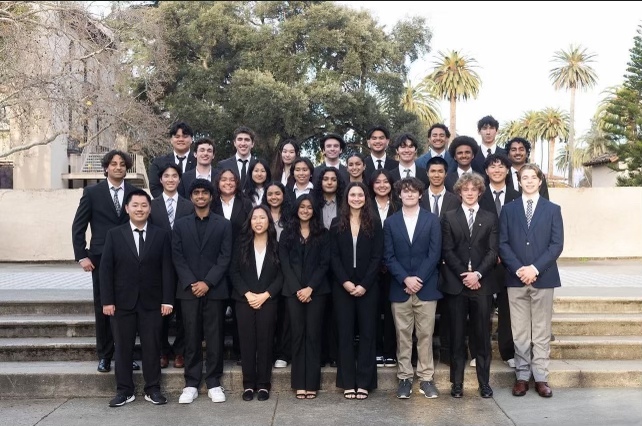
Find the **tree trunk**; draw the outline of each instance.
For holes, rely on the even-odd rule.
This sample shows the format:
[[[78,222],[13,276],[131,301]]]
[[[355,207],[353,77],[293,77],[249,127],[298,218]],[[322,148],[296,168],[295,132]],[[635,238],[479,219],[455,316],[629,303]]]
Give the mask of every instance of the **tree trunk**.
[[[574,187],[573,177],[574,171],[573,165],[574,151],[574,126],[575,104],[576,87],[571,87],[571,100],[570,111],[569,136],[567,149],[568,167],[568,182],[570,187]]]
[[[456,99],[454,95],[450,97],[450,124],[449,128],[451,135],[451,140],[457,136],[456,131]]]
[[[531,151],[528,160],[529,163],[537,164],[536,153],[536,147],[537,141],[535,140],[534,139],[531,145]]]
[[[554,174],[554,168],[555,146],[555,139],[554,137],[549,139],[548,156],[548,176],[549,184]]]

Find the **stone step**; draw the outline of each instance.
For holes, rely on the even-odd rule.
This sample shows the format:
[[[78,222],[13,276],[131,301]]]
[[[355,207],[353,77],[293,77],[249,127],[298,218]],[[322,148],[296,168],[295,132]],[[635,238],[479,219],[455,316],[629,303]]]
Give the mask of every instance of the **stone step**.
[[[94,315],[94,308],[92,300],[11,300],[0,301],[0,315],[73,315]]]
[[[99,373],[95,370],[98,363],[94,362],[11,362],[3,363],[0,369],[0,397],[32,398],[112,397],[115,392],[115,379],[113,373]],[[613,387],[642,387],[642,361],[551,360],[550,365],[550,373],[549,382],[552,388]],[[163,370],[162,387],[175,404],[184,386],[183,369],[169,368]],[[514,370],[500,361],[493,361],[491,366],[490,385],[495,388],[510,388],[514,383],[515,377]],[[243,388],[241,367],[235,365],[231,362],[225,362],[222,384],[228,393],[242,392]],[[397,388],[397,368],[378,368],[378,392],[394,392]],[[273,369],[272,390],[276,392],[291,392],[290,379],[290,367],[280,369]],[[435,382],[443,397],[447,395],[450,387],[448,366],[438,363],[435,367]],[[336,368],[324,367],[322,371],[322,381],[321,386],[323,391],[335,391]],[[474,367],[466,367],[465,376],[465,390],[474,394],[477,390],[476,373]],[[142,372],[134,372],[137,391],[142,393],[143,383]],[[415,380],[414,393],[418,394],[418,380]],[[203,387],[199,390],[204,394],[207,390]]]
[[[9,315],[5,316],[0,316],[0,338],[41,337],[90,337],[95,336],[95,322],[94,315]]]
[[[587,297],[565,296],[557,296],[554,300],[554,313],[618,313],[622,314],[627,313],[642,313],[642,297]]]
[[[586,313],[563,313],[559,314],[555,313],[552,319],[552,330],[555,335],[600,336],[642,336],[642,314],[622,314],[604,313],[600,314]],[[492,317],[493,325],[493,330],[496,330],[497,322],[497,315]]]

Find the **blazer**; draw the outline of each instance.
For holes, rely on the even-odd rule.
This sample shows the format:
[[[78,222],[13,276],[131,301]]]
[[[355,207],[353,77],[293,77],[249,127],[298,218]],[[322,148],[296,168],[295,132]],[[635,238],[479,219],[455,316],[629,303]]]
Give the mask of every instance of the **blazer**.
[[[158,198],[163,193],[163,188],[158,175],[162,167],[169,163],[176,164],[174,152],[167,154],[167,155],[156,157],[152,162],[149,168],[148,177],[149,178],[150,190],[153,198]],[[196,166],[196,159],[192,151],[189,151],[186,155],[186,160],[185,172],[194,169]],[[179,195],[185,197],[185,193],[182,192],[179,184]]]
[[[483,295],[491,295],[498,292],[497,284],[494,275],[494,268],[497,263],[499,239],[498,232],[498,219],[496,215],[480,208],[476,215],[471,236],[469,231],[467,215],[461,207],[445,213],[442,222],[442,256],[444,260],[444,264],[441,270],[444,279],[440,281],[439,290],[447,294],[458,295],[466,288],[462,281],[460,274],[468,271],[468,262],[470,261],[472,271],[478,271],[482,276],[480,281],[481,287],[477,290],[467,290]]]
[[[375,165],[371,155],[367,155],[365,159],[364,181],[369,187],[370,175],[378,168]],[[390,155],[386,155],[386,159],[383,163],[383,168],[390,171],[398,167],[398,161],[394,160]]]
[[[458,196],[457,196],[451,192],[447,191],[443,194],[443,198],[442,205],[439,211],[439,219],[441,220],[443,217],[445,212],[453,210],[461,206],[461,202]],[[434,202],[429,187],[424,192],[420,201],[420,206],[428,211],[432,213],[432,203]]]
[[[345,185],[350,184],[350,176],[346,166],[340,164],[338,168],[339,172],[339,176],[343,181]],[[321,173],[327,166],[324,163],[319,166],[315,167],[313,173],[311,180],[312,184],[316,184],[317,180]],[[364,176],[365,178],[365,171]]]
[[[486,159],[482,151],[486,149],[483,144],[479,146],[476,154],[473,159],[471,165],[472,169],[483,176],[487,175],[486,174],[484,166],[484,163]],[[508,158],[507,151],[501,147],[497,146],[494,154],[499,154],[504,156]]]
[[[559,271],[556,262],[563,250],[564,236],[562,215],[560,206],[540,197],[532,217],[530,227],[527,224],[523,203],[521,197],[503,207],[500,219],[499,250],[501,260],[506,268],[506,287],[520,287],[524,285],[516,275],[516,271],[523,266],[534,265],[540,273],[532,286],[536,288],[551,288],[561,286]]]
[[[429,185],[429,181],[427,175],[426,169],[418,166],[414,166],[416,167],[416,172],[415,177],[424,183],[426,189]],[[399,167],[398,167],[390,171],[391,176],[393,183],[401,179]]]
[[[116,215],[116,209],[113,202],[113,193],[110,189],[107,178],[100,183],[85,188],[72,223],[72,241],[75,260],[78,261],[91,255],[98,256],[102,254],[107,232],[111,229],[130,221],[124,205],[128,194],[137,187],[124,182],[124,195],[120,215]],[[88,250],[87,248],[86,233],[88,225],[91,226],[91,238]]]
[[[271,248],[267,246],[264,260],[261,271],[260,277],[257,276],[256,267],[256,261],[254,249],[250,250],[248,261],[246,265],[241,264],[241,258],[240,245],[237,243],[234,248],[234,255],[229,273],[233,289],[232,294],[232,298],[238,301],[247,302],[245,295],[246,292],[250,291],[254,293],[262,293],[266,291],[270,294],[270,298],[264,303],[276,303],[283,287],[283,275],[281,269],[280,264],[274,264],[275,256]]]
[[[172,239],[172,258],[178,277],[178,285],[176,291],[176,299],[196,299],[192,293],[190,285],[198,281],[205,281],[210,288],[205,297],[216,300],[224,300],[229,298],[229,289],[226,278],[232,255],[232,226],[230,222],[218,215],[210,213],[205,233],[199,237],[197,233],[195,214],[191,214],[175,221]]]
[[[389,217],[384,224],[384,260],[387,267],[392,276],[390,290],[390,302],[406,302],[410,296],[404,291],[405,287],[404,280],[409,276],[418,276],[423,282],[423,286],[416,295],[423,301],[442,299],[442,295],[437,288],[438,276],[437,266],[441,258],[441,232],[439,219],[425,209],[420,208],[414,235],[411,241],[406,228],[402,210]]]
[[[540,196],[545,198],[545,199],[549,200],[549,193],[546,178],[547,177],[543,176],[542,183],[540,187],[539,192]],[[513,178],[514,178],[513,173],[509,173],[506,180],[506,185],[511,187],[514,191]],[[518,191],[521,196],[522,190],[521,186],[518,185]]]
[[[459,179],[459,175],[456,167],[455,169],[448,172],[445,179],[444,184],[445,187],[447,191],[454,194],[454,186],[458,179]]]
[[[486,185],[486,189],[482,195],[479,200],[479,204],[481,209],[491,212],[497,215],[497,211],[495,205],[493,190],[490,185]],[[504,195],[504,205],[518,198],[520,198],[520,194],[513,189],[512,185],[506,184],[506,192]]]
[[[379,218],[375,216],[373,223],[374,230],[373,235],[367,236],[361,227],[357,236],[356,253],[356,269],[353,268],[354,262],[353,240],[351,230],[340,231],[339,224],[340,218],[333,219],[330,231],[332,245],[331,266],[336,285],[342,288],[343,282],[352,281],[368,290],[378,282],[378,275],[383,255],[383,232]]]
[[[132,230],[129,222],[110,230],[107,234],[99,271],[101,299],[102,305],[115,305],[117,309],[132,310],[139,301],[145,310],[160,310],[161,304],[174,305],[175,280],[171,262],[171,246],[169,232],[165,230],[148,223],[145,237],[145,241],[142,253],[138,255]]]
[[[429,149],[425,154],[416,159],[415,164],[420,167],[427,169],[428,162],[432,157],[431,152]],[[448,165],[447,171],[449,171],[457,168],[457,164],[454,159],[450,154],[449,149],[445,149],[443,157],[446,161]]]
[[[292,247],[288,248],[285,243],[288,238],[288,234],[290,231],[286,229],[282,233],[279,245],[279,254],[284,280],[282,295],[286,297],[295,297],[297,291],[303,288],[310,286],[313,290],[312,297],[316,294],[321,295],[330,293],[331,289],[328,280],[328,276],[327,272],[330,266],[330,246],[331,244],[328,232],[324,232],[314,244],[304,244],[296,237]]]
[[[170,237],[172,229],[169,222],[165,200],[161,193],[159,197],[152,200],[151,207],[151,213],[149,217],[148,222],[153,224],[170,232]],[[191,201],[184,198],[179,195],[175,208],[174,222],[183,217],[194,213],[194,206]]]
[[[231,216],[229,220],[232,225],[232,237],[233,241],[236,241],[249,214],[253,207],[251,201],[243,196],[235,196]],[[214,213],[224,218],[222,203],[220,197],[216,197],[212,202],[211,209]]]
[[[189,190],[192,183],[196,178],[196,167],[182,174],[181,182],[179,183],[178,190],[179,195],[189,200],[191,199],[191,194],[189,194]],[[214,186],[214,180],[219,170],[212,166],[211,171],[211,182]],[[218,188],[214,188],[215,192],[218,193]],[[216,194],[213,194],[213,197],[216,197]]]
[[[238,163],[235,155],[219,162],[216,168],[218,174],[225,169],[231,169],[236,176],[240,179],[240,176],[238,168]],[[247,167],[246,179],[249,174],[250,167],[257,161],[254,157],[250,157]],[[245,182],[244,179],[241,183],[241,188],[243,188]],[[214,177],[214,171],[211,176]]]

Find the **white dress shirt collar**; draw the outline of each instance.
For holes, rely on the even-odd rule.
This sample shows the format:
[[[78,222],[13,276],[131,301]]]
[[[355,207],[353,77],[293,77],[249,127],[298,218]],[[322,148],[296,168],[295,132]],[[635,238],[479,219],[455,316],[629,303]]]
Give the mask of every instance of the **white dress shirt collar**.
[[[540,198],[540,196],[538,192],[537,191],[534,195],[529,198],[526,195],[522,195],[522,198],[524,210],[525,213],[527,210],[527,200],[531,199],[533,202],[532,208],[533,214]]]
[[[482,155],[486,158],[488,154],[488,149],[492,150],[491,151],[491,155],[496,153],[497,145],[498,144],[494,143],[490,147],[485,145],[482,143],[480,146],[480,150],[482,151]]]
[[[406,177],[406,170],[409,169],[411,177],[416,177],[416,166],[414,162],[408,167],[403,166],[400,162],[399,167],[400,175],[401,179],[407,178]]]
[[[387,158],[387,154],[383,153],[385,154],[380,158],[378,158],[371,154],[371,157],[373,161],[374,167],[376,170],[378,167],[378,161],[381,160],[382,168],[385,168],[385,163]]]
[[[464,174],[466,173],[470,173],[472,172],[472,168],[469,168],[469,169],[465,171],[459,167],[457,169],[458,176],[460,177]]]
[[[198,172],[198,170],[196,170],[196,179],[205,179],[211,182],[212,174],[212,166],[210,166],[209,171],[207,175],[203,175]]]
[[[311,183],[313,182],[308,182],[307,186],[303,190],[299,190],[296,184],[296,182],[293,188],[294,189],[295,197],[297,198],[302,195],[304,194],[308,194],[313,188],[315,186]]]
[[[176,206],[177,205],[179,196],[178,193],[175,193],[172,197],[168,196],[164,191],[162,194],[165,204],[167,204],[168,199],[172,198],[174,202],[174,206]]]
[[[429,149],[431,157],[431,158],[438,157],[444,158],[445,159],[446,150],[445,149],[440,153],[438,153],[431,148]]]

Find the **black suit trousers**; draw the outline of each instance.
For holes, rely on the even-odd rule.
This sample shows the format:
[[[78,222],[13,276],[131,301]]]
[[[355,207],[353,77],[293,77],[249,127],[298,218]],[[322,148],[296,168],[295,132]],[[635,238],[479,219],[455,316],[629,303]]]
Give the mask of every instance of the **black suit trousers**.
[[[160,365],[162,318],[160,309],[145,310],[139,300],[133,310],[127,310],[116,308],[115,314],[111,322],[116,345],[115,350],[116,359],[115,374],[117,385],[117,392],[129,395],[134,393],[134,385],[132,373],[133,354],[137,332],[139,333],[142,352],[142,367],[145,384],[144,390],[146,394],[160,391],[161,370]]]
[[[471,338],[475,341],[476,359],[476,371],[479,384],[488,384],[491,359],[490,326],[489,318],[492,307],[492,295],[480,295],[471,291],[464,290],[458,295],[447,295],[450,324],[450,379],[452,383],[463,383],[466,360],[466,347],[465,343],[466,329],[466,318],[469,317],[472,330]]]
[[[114,340],[110,323],[110,317],[103,314],[103,307],[100,295],[100,288],[99,273],[101,256],[90,255],[89,258],[94,266],[92,273],[93,297],[95,316],[96,342],[96,346],[97,354],[99,359],[112,359],[114,354]]]
[[[315,295],[313,292],[310,303],[302,303],[295,297],[288,297],[287,302],[291,323],[292,356],[291,371],[291,385],[293,389],[300,390],[315,391],[320,388],[321,346],[324,312],[328,295]]]
[[[277,312],[277,303],[265,303],[257,310],[253,308],[247,303],[236,301],[235,307],[242,364],[243,384],[244,389],[265,389],[270,390],[271,386],[273,344]]]
[[[276,329],[275,332],[275,347],[274,360],[283,360],[289,363],[291,362],[292,355],[291,340],[291,329],[289,313],[286,304],[286,298],[280,297],[278,301]]]
[[[391,303],[389,299],[391,276],[388,272],[379,274],[379,292],[378,310],[376,320],[377,327],[376,334],[376,354],[385,358],[396,358],[396,332],[391,307]]]
[[[220,379],[223,373],[224,325],[224,312],[225,300],[214,300],[202,297],[195,299],[184,299],[180,300],[182,311],[183,323],[185,334],[185,347],[184,351],[185,363],[184,378],[185,376],[186,387],[194,387],[199,388],[202,379],[204,379],[208,389],[221,386]],[[205,373],[203,376],[203,357],[202,340],[204,336],[206,344],[206,364]]]
[[[514,358],[515,352],[511,326],[510,312],[507,288],[503,287],[497,295],[498,315],[498,326],[497,331],[498,347],[502,360],[507,361]]]
[[[333,298],[338,328],[338,364],[336,386],[345,389],[354,389],[359,388],[370,390],[377,388],[376,345],[376,317],[378,309],[378,286],[373,286],[361,297],[351,296],[342,286],[336,285],[333,288]],[[356,353],[354,344],[355,334],[355,319],[358,325],[359,335],[358,353]]]
[[[169,356],[173,353],[174,356],[179,355],[183,355],[185,341],[180,299],[176,299],[174,305],[173,314],[163,317],[162,342],[162,355]],[[175,339],[172,346],[170,345],[168,337],[169,337],[169,331],[171,323],[171,319],[175,319],[176,328],[175,333],[176,331]]]

